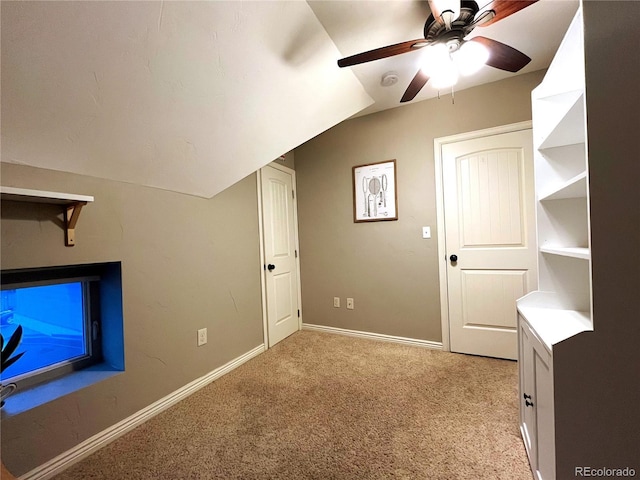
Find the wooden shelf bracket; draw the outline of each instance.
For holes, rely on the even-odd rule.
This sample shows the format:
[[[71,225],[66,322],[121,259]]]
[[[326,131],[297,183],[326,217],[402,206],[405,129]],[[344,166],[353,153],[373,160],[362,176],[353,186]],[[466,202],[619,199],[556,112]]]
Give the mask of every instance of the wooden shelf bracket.
[[[65,246],[75,246],[75,227],[81,212],[83,206],[87,204],[87,202],[78,202],[66,206],[65,213]]]

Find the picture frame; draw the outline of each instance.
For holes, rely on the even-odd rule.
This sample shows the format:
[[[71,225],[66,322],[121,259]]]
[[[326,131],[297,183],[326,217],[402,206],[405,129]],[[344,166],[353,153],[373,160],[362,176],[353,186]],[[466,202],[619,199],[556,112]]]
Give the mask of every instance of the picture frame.
[[[391,221],[398,220],[397,182],[396,165],[396,159],[374,163],[354,166],[352,170],[353,186],[353,207],[354,223],[359,223],[381,221]]]

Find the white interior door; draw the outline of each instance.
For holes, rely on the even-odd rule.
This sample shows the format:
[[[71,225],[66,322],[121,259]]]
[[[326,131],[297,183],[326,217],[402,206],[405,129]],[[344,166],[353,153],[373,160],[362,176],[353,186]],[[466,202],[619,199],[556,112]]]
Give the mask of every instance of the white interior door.
[[[450,350],[457,352],[512,359],[517,359],[517,327],[516,300],[536,287],[536,273],[534,184],[531,129],[527,129],[441,145],[447,267],[447,280]]]
[[[294,211],[294,200],[293,177],[291,173],[271,167],[265,167],[261,171],[264,261],[268,341],[269,348],[299,329],[299,290],[296,241],[296,225]]]

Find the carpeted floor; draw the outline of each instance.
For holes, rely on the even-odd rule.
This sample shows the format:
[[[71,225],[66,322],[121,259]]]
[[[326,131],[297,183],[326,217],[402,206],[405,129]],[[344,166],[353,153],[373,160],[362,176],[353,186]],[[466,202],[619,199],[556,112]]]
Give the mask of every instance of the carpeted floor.
[[[441,352],[433,350],[302,330],[62,473],[55,480],[118,479],[134,480],[155,479],[327,479],[532,480],[531,474],[518,428],[517,366],[515,362]]]

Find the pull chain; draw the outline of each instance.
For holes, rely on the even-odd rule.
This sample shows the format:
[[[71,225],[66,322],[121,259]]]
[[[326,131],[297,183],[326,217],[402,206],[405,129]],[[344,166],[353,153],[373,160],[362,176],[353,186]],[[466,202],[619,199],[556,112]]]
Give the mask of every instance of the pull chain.
[[[452,104],[456,105],[455,104],[455,93],[453,85],[451,88]],[[439,88],[438,90],[437,97],[439,101],[441,99],[440,92]]]

